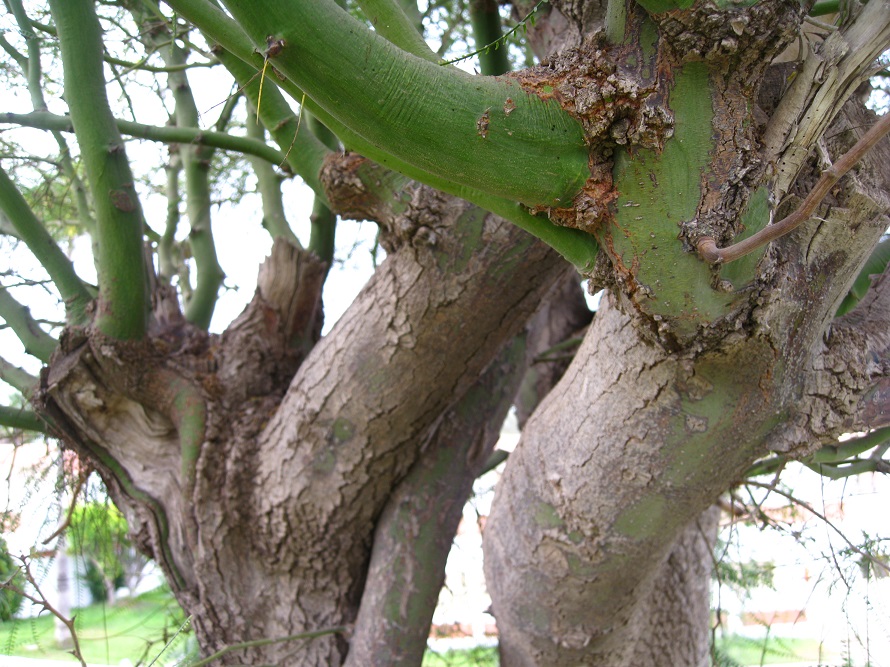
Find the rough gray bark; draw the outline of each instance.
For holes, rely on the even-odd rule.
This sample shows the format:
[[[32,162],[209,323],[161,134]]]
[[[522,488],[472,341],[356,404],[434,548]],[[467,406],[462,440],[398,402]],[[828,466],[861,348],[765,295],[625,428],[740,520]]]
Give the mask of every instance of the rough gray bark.
[[[887,393],[886,276],[875,282],[871,296],[829,330],[837,306],[888,223],[890,171],[886,140],[837,191],[833,209],[823,211],[827,221],[814,221],[773,245],[764,258],[748,315],[730,333],[709,342],[699,339],[684,349],[664,349],[643,316],[610,296],[604,300],[570,369],[529,421],[498,490],[485,535],[486,573],[501,634],[502,665],[702,665],[708,636],[682,613],[694,598],[700,611],[708,591],[692,573],[710,571],[709,553],[676,538],[739,477],[753,460],[771,450],[805,455],[846,430],[865,430],[886,424]],[[852,106],[835,124],[830,150],[839,155],[868,125],[867,114]],[[669,625],[674,651],[661,652],[664,616],[677,619]]]
[[[69,335],[46,378],[43,393],[45,404],[74,446],[98,461],[116,501],[123,507],[141,545],[164,565],[178,598],[192,614],[205,651],[248,640],[282,636],[351,623],[358,612],[377,519],[453,402],[469,390],[506,341],[518,334],[565,267],[557,254],[511,225],[461,201],[424,189],[402,220],[403,230],[418,226],[410,220],[421,212],[437,226],[434,241],[424,234],[392,253],[331,334],[320,341],[301,364],[302,352],[290,345],[296,333],[317,330],[317,281],[323,268],[279,241],[265,276],[273,279],[222,338],[207,337],[187,327],[167,306],[155,340],[146,346]],[[341,663],[348,647],[343,638],[331,636],[304,643],[290,642],[233,653],[229,660],[329,665]],[[191,409],[201,412],[205,428],[197,436],[194,476],[182,465],[183,409],[177,389],[187,386]],[[487,448],[493,428],[484,418]]]

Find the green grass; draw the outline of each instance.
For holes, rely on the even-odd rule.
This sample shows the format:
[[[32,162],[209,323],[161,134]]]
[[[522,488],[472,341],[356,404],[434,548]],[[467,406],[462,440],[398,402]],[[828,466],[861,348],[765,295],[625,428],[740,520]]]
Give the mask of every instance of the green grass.
[[[738,665],[753,665],[811,661],[815,664],[820,661],[824,662],[838,657],[827,653],[816,639],[795,639],[772,637],[765,639],[757,639],[738,636],[728,636],[717,639],[717,649]]]
[[[423,660],[422,667],[496,667],[499,663],[496,647],[478,647],[473,649],[459,650],[452,650],[442,653],[435,653],[427,650]]]
[[[146,664],[159,654],[167,641],[183,623],[184,615],[169,593],[163,590],[158,590],[130,599],[123,599],[113,606],[98,604],[75,610],[75,625],[82,652],[88,663],[118,665],[126,657],[135,665],[141,661]],[[56,648],[54,640],[54,620],[49,614],[43,614],[39,617],[0,623],[0,654],[76,662],[67,650]],[[176,642],[181,643],[185,640],[181,635]]]
[[[76,610],[76,627],[84,656],[88,663],[117,665],[126,657],[135,665],[146,665],[161,653],[164,646],[183,623],[184,615],[168,591],[160,589],[132,599],[124,599],[114,606],[94,605]],[[766,665],[785,662],[827,661],[838,657],[824,654],[817,640],[770,638],[766,641],[736,636],[718,637],[717,649],[730,660],[727,664],[750,665]],[[56,648],[53,639],[53,618],[46,613],[37,618],[0,622],[0,655],[9,655],[76,662],[66,650]],[[498,667],[497,648],[480,647],[475,649],[449,651],[442,653],[426,652],[422,667]],[[186,642],[185,634],[176,638],[170,652],[155,664],[172,664],[176,650]]]

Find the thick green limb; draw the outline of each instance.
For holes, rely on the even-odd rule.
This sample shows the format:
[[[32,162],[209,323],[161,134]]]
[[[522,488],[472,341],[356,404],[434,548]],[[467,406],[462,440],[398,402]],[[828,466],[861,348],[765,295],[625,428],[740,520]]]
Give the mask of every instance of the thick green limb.
[[[580,124],[553,100],[546,100],[524,92],[517,82],[486,77],[473,77],[454,68],[442,67],[405,53],[344,12],[331,0],[272,2],[229,0],[225,5],[257,44],[265,44],[268,36],[274,37],[270,55],[275,68],[304,90],[326,112],[369,142],[399,159],[440,178],[530,205],[567,206],[589,177],[587,149]]]
[[[204,130],[194,127],[156,126],[116,119],[115,124],[121,133],[134,137],[162,143],[213,147],[258,157],[274,165],[281,164],[284,160],[284,153],[252,138],[232,135],[222,132]],[[0,123],[9,123],[53,131],[70,132],[75,130],[69,117],[60,116],[47,112],[36,112],[27,114],[0,113]]]
[[[45,433],[49,430],[47,424],[34,412],[26,408],[18,407],[13,407],[0,405],[0,426],[16,429]]]
[[[13,331],[25,347],[25,351],[45,363],[49,362],[51,356],[57,345],[57,341],[43,330],[32,316],[28,308],[19,302],[11,295],[6,287],[0,286],[0,316]]]
[[[484,50],[478,54],[482,74],[494,76],[508,72],[511,68],[508,56],[508,46],[497,41],[502,37],[502,27],[498,3],[493,0],[470,0],[469,5],[470,19],[477,50],[492,43],[494,45]]]
[[[439,63],[439,56],[430,49],[418,30],[416,25],[408,16],[401,5],[397,0],[357,0],[359,6],[365,15],[374,27],[375,31],[396,46],[409,53],[434,63]]]
[[[337,135],[347,146],[382,165],[443,191],[465,199],[510,221],[550,245],[582,272],[592,270],[599,246],[592,236],[578,230],[554,225],[545,218],[531,215],[526,208],[509,199],[488,194],[472,188],[458,185],[446,179],[435,176],[384,152],[353,132],[307,98],[305,107]],[[208,38],[219,43],[251,68],[249,76],[254,76],[262,64],[262,58],[255,51],[237,24],[217,8],[204,0],[193,0],[187,3],[180,0],[167,0],[167,4],[205,32]],[[293,97],[299,99],[302,93],[289,82],[280,83]],[[313,183],[304,176],[311,188]],[[264,104],[268,92],[264,91]]]
[[[88,321],[87,307],[92,301],[92,297],[84,284],[75,272],[71,262],[36,216],[4,169],[0,168],[0,207],[10,220],[18,235],[25,243],[50,276],[60,293],[66,304],[68,324],[83,325]]]
[[[63,60],[65,94],[94,201],[98,237],[98,274],[100,293],[95,325],[104,334],[116,339],[139,339],[145,334],[149,309],[145,263],[142,244],[143,217],[123,142],[108,104],[102,60],[103,48],[102,33],[92,0],[51,0],[50,6],[59,36]]]

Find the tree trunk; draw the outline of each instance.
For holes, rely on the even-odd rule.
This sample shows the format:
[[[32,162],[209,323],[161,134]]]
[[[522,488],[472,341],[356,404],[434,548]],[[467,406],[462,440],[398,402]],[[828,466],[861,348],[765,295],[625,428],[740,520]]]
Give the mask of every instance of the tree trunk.
[[[706,1],[681,10],[667,0],[611,3],[604,34],[592,35],[604,15],[603,3],[562,0],[531,33],[539,49],[565,48],[538,68],[468,86],[464,76],[407,54],[346,16],[331,0],[288,5],[324,22],[341,22],[364,41],[340,45],[361,60],[332,76],[307,26],[288,23],[263,55],[240,42],[267,39],[269,20],[284,20],[286,4],[225,3],[240,25],[208,3],[183,3],[210,13],[232,55],[306,85],[322,121],[349,124],[342,137],[393,159],[384,162],[486,205],[549,240],[606,293],[570,366],[541,370],[534,361],[588,321],[560,254],[501,217],[348,153],[329,156],[318,177],[330,207],[377,221],[388,257],[329,335],[321,338],[321,290],[328,265],[280,237],[261,270],[254,300],[222,336],[211,336],[183,318],[171,287],[151,282],[151,322],[102,309],[98,327],[69,326],[41,379],[38,406],[69,445],[94,462],[141,548],[157,560],[194,624],[204,654],[228,649],[219,664],[419,665],[451,538],[472,482],[488,458],[507,408],[519,403],[524,433],[499,485],[485,533],[485,570],[500,633],[503,666],[707,665],[708,581],[716,518],[712,505],[759,457],[771,451],[804,456],[843,431],[887,425],[890,278],[879,279],[857,309],[835,320],[839,303],[888,224],[890,159],[885,145],[835,188],[820,218],[735,264],[708,264],[695,252],[703,238],[724,245],[764,227],[777,207],[794,208],[822,166],[805,156],[867,69],[849,63],[872,52],[850,47],[825,68],[848,73],[826,102],[798,75],[782,104],[768,95],[769,63],[796,35],[803,12],[797,0],[775,0],[720,9]],[[852,104],[836,121],[823,146],[836,160],[873,120]],[[444,129],[423,124],[434,100],[453,101],[427,81],[439,81],[458,97]],[[843,36],[865,34],[888,2],[872,0]],[[139,278],[147,270],[109,252],[104,262]],[[113,293],[113,276],[100,271],[100,286],[120,311],[129,297]],[[417,104],[400,109],[399,85],[415,91]],[[405,142],[393,141],[394,121],[405,111]],[[790,82],[787,68],[773,71],[781,88]],[[211,313],[203,307],[191,320],[206,323]]]

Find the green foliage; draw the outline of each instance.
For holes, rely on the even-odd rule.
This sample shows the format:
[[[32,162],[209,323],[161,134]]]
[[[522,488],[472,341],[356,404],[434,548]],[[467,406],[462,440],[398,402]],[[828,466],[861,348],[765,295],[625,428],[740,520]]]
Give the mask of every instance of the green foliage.
[[[76,507],[72,515],[68,536],[72,553],[82,556],[87,564],[84,580],[95,601],[104,600],[107,594],[107,587],[109,583],[116,587],[127,583],[127,578],[141,572],[146,562],[145,557],[138,553],[128,537],[128,526],[126,520],[117,508],[109,502],[90,501]]]
[[[759,563],[754,561],[740,562],[733,562],[725,558],[716,561],[715,576],[722,585],[728,586],[744,597],[748,597],[751,589],[762,586],[770,588],[774,588],[774,563]]]
[[[93,603],[104,603],[108,598],[108,584],[104,578],[103,574],[92,560],[87,560],[86,564],[85,571],[81,576],[90,594]],[[119,588],[125,585],[123,573],[121,570],[115,577],[112,583],[115,589]]]
[[[20,589],[24,586],[24,578],[19,568],[9,553],[5,540],[0,536],[0,584],[10,584]],[[0,590],[0,621],[9,621],[19,609],[23,600],[23,595],[3,586]]]

